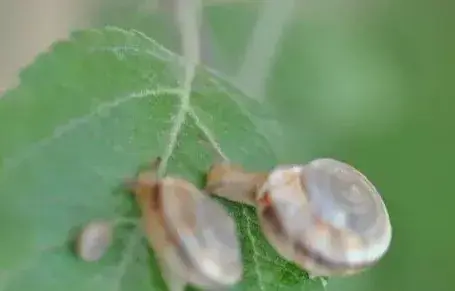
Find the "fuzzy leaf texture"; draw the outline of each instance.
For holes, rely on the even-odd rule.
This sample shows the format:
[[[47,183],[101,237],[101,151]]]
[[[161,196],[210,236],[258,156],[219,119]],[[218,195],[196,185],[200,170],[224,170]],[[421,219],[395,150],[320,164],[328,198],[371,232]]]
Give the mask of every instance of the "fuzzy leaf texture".
[[[77,229],[93,219],[116,220],[140,215],[134,201],[121,187],[125,179],[133,177],[139,168],[157,156],[168,155],[166,174],[182,176],[198,186],[203,186],[204,176],[214,157],[200,139],[204,138],[220,148],[229,159],[240,162],[248,169],[268,169],[276,163],[276,156],[265,133],[259,104],[255,104],[212,70],[199,66],[188,108],[182,105],[183,92],[179,89],[183,62],[181,58],[141,33],[113,28],[98,29],[73,33],[69,40],[57,43],[22,73],[20,86],[6,93],[0,100],[0,226],[2,237],[0,241],[0,291],[122,291],[166,291],[165,286],[153,254],[147,243],[139,225],[119,225],[115,230],[114,243],[104,257],[97,263],[88,263],[78,259],[72,250],[71,241]],[[240,291],[253,290],[312,290],[322,288],[320,280],[309,280],[307,274],[294,265],[280,258],[262,236],[254,210],[249,207],[223,200],[222,202],[237,222],[245,267],[243,280],[231,289]]]

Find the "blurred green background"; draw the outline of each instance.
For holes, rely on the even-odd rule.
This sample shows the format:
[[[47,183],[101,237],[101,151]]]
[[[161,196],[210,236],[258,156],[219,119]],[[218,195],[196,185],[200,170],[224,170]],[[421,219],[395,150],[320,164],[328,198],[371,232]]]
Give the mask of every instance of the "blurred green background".
[[[377,1],[344,0],[312,1],[296,0],[297,4],[279,43],[266,84],[265,92],[268,100],[287,130],[287,139],[282,141],[285,146],[300,149],[302,162],[320,156],[331,156],[353,164],[371,178],[383,195],[387,203],[394,228],[394,238],[389,254],[373,269],[354,277],[329,280],[328,290],[346,291],[421,290],[449,290],[455,270],[454,258],[455,234],[451,222],[455,200],[451,174],[454,161],[455,100],[455,2],[441,0],[427,1],[419,0]],[[217,45],[213,55],[204,55],[204,62],[229,75],[233,74],[242,63],[245,50],[264,1],[219,1],[206,1],[204,12],[204,28]],[[169,12],[160,11],[148,1],[105,1],[90,10],[90,26],[113,25],[141,30],[175,51],[179,49],[179,36]],[[284,151],[281,156],[284,163],[292,160]]]

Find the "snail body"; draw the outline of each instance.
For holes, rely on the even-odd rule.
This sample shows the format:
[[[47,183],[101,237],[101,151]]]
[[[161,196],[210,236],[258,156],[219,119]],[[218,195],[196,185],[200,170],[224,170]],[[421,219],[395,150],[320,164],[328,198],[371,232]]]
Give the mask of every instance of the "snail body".
[[[304,165],[281,165],[266,173],[248,173],[236,167],[231,167],[226,163],[213,165],[209,172],[207,184],[212,193],[239,202],[249,201],[246,203],[255,206],[264,236],[280,255],[302,267],[312,276],[341,276],[355,274],[377,263],[387,253],[391,240],[391,227],[388,213],[382,198],[365,176],[349,165],[332,159],[318,159]],[[230,185],[228,177],[237,177],[235,182],[243,181],[243,185]],[[247,189],[239,194],[238,189]],[[220,168],[226,169],[221,175]],[[242,199],[236,198],[244,194]],[[238,178],[244,174],[244,179]]]
[[[236,283],[241,279],[243,266],[241,261],[240,248],[236,235],[236,227],[234,222],[222,206],[208,197],[188,181],[178,178],[171,177],[157,178],[155,168],[159,162],[159,159],[152,170],[140,173],[136,180],[130,183],[142,212],[142,221],[149,243],[154,250],[165,281],[171,291],[182,291],[188,283],[206,289],[230,286]]]

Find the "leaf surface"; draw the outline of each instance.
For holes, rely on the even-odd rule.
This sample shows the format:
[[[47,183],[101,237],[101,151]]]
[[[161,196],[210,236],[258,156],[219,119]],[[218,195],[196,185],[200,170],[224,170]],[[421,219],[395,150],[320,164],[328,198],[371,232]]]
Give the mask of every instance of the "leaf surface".
[[[0,272],[0,291],[42,290],[47,291],[59,290],[109,291],[132,290],[137,291],[166,290],[153,256],[138,224],[119,224],[115,231],[115,240],[111,250],[97,263],[87,263],[78,259],[71,250],[71,240],[79,227],[94,219],[107,219],[113,221],[140,216],[136,204],[121,188],[124,179],[133,177],[139,168],[157,156],[163,156],[166,174],[183,177],[202,187],[205,173],[213,160],[213,155],[200,140],[205,138],[231,160],[241,162],[249,170],[267,170],[278,161],[264,128],[267,123],[259,105],[254,103],[214,72],[204,67],[199,68],[190,97],[189,107],[185,105],[180,87],[182,59],[139,32],[107,28],[74,33],[70,40],[56,43],[49,52],[40,56],[21,76],[21,84],[0,99],[0,192],[2,196],[0,207],[0,226],[2,230]],[[307,290],[320,286],[320,282],[307,279],[306,273],[280,258],[262,236],[254,210],[249,207],[220,199],[237,222],[245,265],[244,278],[233,290]]]

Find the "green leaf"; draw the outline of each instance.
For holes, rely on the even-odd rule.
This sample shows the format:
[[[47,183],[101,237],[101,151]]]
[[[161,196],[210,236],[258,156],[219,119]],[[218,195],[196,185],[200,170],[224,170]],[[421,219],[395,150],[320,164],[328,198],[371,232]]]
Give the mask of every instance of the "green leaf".
[[[0,291],[107,290],[166,290],[153,256],[138,225],[118,225],[113,246],[99,262],[87,264],[76,257],[71,248],[71,242],[77,229],[93,219],[108,219],[114,221],[127,217],[138,217],[139,213],[134,201],[120,189],[125,178],[133,177],[141,165],[158,156],[165,156],[167,174],[181,176],[202,187],[205,173],[212,161],[212,156],[200,141],[204,137],[220,148],[229,159],[243,163],[248,170],[266,170],[277,162],[277,157],[264,130],[265,119],[260,105],[253,103],[216,73],[206,68],[199,67],[190,99],[190,108],[185,108],[179,84],[182,59],[139,32],[111,28],[73,33],[71,40],[58,43],[21,74],[21,84],[0,99],[0,191],[2,199],[0,206],[0,227],[2,231],[0,254]],[[281,259],[265,240],[260,231],[254,210],[248,207],[219,199],[237,221],[245,263],[244,279],[232,290],[308,290],[312,286],[321,286],[320,281],[309,280],[306,274],[294,265]]]

